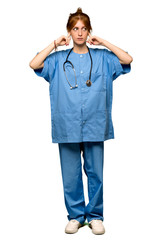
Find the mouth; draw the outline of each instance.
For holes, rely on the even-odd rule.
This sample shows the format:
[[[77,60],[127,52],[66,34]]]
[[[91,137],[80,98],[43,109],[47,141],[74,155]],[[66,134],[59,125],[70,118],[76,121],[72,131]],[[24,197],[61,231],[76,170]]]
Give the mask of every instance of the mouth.
[[[77,38],[77,40],[83,40],[83,38]]]

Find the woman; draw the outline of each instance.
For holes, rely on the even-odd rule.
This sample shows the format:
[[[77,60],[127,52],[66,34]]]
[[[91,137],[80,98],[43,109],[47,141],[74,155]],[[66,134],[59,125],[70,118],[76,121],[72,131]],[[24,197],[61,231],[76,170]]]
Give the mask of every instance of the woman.
[[[62,36],[53,42],[47,47],[36,55],[30,63],[30,66],[38,76],[42,77],[49,82],[50,86],[51,118],[52,126],[52,143],[58,143],[62,174],[65,204],[68,212],[68,223],[65,229],[66,233],[76,233],[80,227],[84,225],[85,220],[87,220],[91,229],[94,234],[102,234],[106,231],[103,225],[103,168],[104,146],[104,141],[110,139],[114,138],[114,131],[111,117],[112,99],[112,83],[119,75],[128,73],[131,69],[130,63],[133,61],[132,57],[126,52],[103,39],[99,37],[90,35],[92,29],[88,15],[82,12],[82,8],[78,8],[76,13],[70,14],[67,25],[68,36]],[[83,168],[88,180],[88,191],[89,203],[85,205],[83,186],[82,174],[81,151],[84,161]],[[56,51],[57,46],[69,45],[72,37],[74,47],[66,50]],[[89,48],[86,44],[87,41],[89,44],[105,46],[103,49],[97,48]],[[50,54],[53,49],[56,50]]]

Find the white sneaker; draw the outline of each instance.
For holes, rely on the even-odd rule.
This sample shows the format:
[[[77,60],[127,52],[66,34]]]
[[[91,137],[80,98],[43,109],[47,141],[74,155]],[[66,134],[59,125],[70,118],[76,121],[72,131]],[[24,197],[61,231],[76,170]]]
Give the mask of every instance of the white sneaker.
[[[89,222],[89,226],[92,230],[92,234],[93,233],[97,235],[104,234],[105,233],[105,229],[103,225],[102,220],[96,219],[93,220]]]
[[[78,229],[83,225],[79,223],[81,222],[76,221],[78,220],[73,219],[69,221],[65,229],[65,233],[70,233],[70,234],[75,233],[79,230]]]

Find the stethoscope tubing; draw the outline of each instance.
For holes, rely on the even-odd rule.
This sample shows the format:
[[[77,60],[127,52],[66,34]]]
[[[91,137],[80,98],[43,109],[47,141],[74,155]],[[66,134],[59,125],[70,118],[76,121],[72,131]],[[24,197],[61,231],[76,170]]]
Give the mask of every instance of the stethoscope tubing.
[[[76,74],[74,66],[71,61],[68,60],[68,58],[70,54],[73,49],[72,47],[68,54],[66,60],[63,64],[63,69],[66,76],[66,78],[69,84],[71,89],[74,88],[78,87],[77,82]],[[74,71],[76,81],[75,82],[75,87],[71,86],[70,82],[68,80],[65,69],[65,65],[67,62],[71,64],[72,68]],[[91,83],[91,77],[92,67],[93,63],[91,54],[88,46],[87,46],[91,61],[91,66],[90,71],[89,80]]]

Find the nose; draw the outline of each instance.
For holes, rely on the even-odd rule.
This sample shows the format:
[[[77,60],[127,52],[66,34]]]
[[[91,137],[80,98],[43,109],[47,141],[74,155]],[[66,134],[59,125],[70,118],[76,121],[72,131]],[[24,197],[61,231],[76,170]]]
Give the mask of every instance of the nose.
[[[83,35],[82,34],[82,30],[79,30],[78,33],[79,36]]]

